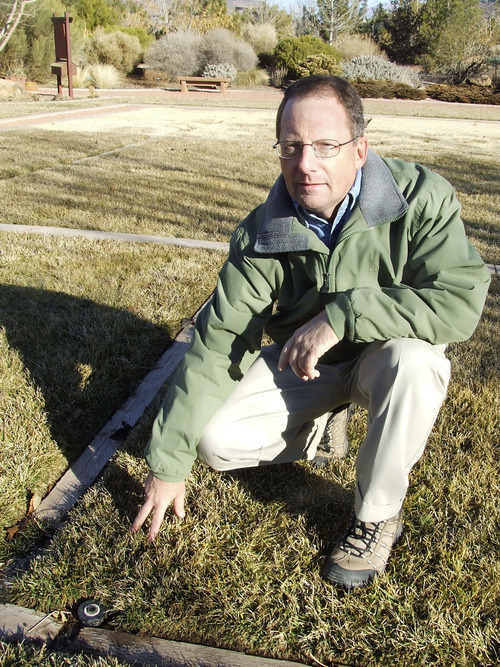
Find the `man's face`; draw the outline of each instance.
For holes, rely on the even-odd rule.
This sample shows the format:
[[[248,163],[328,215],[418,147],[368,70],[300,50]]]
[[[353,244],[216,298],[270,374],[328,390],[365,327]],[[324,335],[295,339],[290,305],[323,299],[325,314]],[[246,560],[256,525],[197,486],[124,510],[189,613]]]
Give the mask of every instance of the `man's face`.
[[[281,168],[288,192],[295,201],[310,211],[329,220],[353,185],[357,171],[365,163],[367,152],[367,140],[363,137],[354,142],[341,147],[338,156],[323,159],[315,156],[311,146],[304,146],[301,155],[294,159],[281,159]],[[348,141],[353,138],[349,125],[347,113],[335,97],[323,97],[310,96],[303,98],[292,98],[284,107],[280,127],[280,141],[295,141],[307,144],[324,139],[333,139],[341,143]]]

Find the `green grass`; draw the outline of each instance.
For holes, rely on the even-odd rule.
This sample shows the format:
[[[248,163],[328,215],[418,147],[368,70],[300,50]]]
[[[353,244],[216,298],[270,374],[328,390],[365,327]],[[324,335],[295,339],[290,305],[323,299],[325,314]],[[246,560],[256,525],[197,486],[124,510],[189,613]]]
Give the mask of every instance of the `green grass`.
[[[481,323],[470,341],[448,348],[454,372],[448,395],[423,458],[413,472],[405,509],[405,533],[392,553],[387,572],[370,587],[345,594],[325,584],[318,575],[324,558],[349,517],[354,493],[354,455],[365,431],[365,414],[358,409],[348,428],[353,450],[346,460],[318,471],[307,462],[219,475],[197,464],[189,481],[186,521],[167,520],[154,547],[147,544],[145,531],[132,538],[127,529],[141,502],[146,467],[142,455],[160,396],[112,460],[102,479],[87,492],[60,531],[25,563],[26,571],[4,568],[10,582],[3,595],[10,601],[45,612],[71,609],[80,598],[97,597],[111,610],[108,627],[314,664],[391,665],[494,666],[500,662],[500,576],[499,541],[500,345],[500,281],[494,277]],[[12,521],[23,513],[28,495],[50,467],[62,466],[77,448],[96,431],[112,401],[118,402],[129,383],[145,372],[182,317],[192,314],[210,291],[223,253],[183,249],[8,234],[1,236],[0,278],[7,287],[0,292],[4,469],[11,481]],[[61,135],[55,133],[53,161],[43,172],[29,169],[28,160],[19,162],[24,174],[5,180],[2,186],[12,199],[0,217],[24,215],[35,225],[44,211],[61,225],[226,240],[238,219],[263,198],[278,169],[274,155],[262,154],[268,136],[226,144],[198,138],[161,138],[77,165],[66,163]],[[450,122],[429,138],[414,125],[381,127],[374,121],[370,133],[379,153],[422,162],[446,175],[458,190],[469,235],[488,263],[499,263],[498,159],[494,140],[477,140],[480,129]],[[44,528],[28,526],[11,542],[1,541],[5,561],[28,551],[44,537]],[[34,153],[49,134],[36,130],[10,132],[12,156],[28,136]],[[75,134],[75,155],[94,154],[86,134]],[[68,423],[79,401],[83,401],[85,418]],[[120,138],[111,133],[95,135],[108,147]],[[45,664],[22,652],[16,664]],[[31,215],[17,202],[25,187]],[[117,344],[126,346],[116,359],[110,352]],[[18,479],[22,482],[18,501],[14,501]]]

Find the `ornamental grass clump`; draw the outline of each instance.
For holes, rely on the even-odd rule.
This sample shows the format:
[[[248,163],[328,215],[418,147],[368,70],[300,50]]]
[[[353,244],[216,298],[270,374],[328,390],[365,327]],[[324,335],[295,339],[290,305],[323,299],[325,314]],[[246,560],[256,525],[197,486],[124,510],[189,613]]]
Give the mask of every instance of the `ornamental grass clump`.
[[[122,74],[112,65],[99,63],[91,66],[90,73],[90,84],[99,89],[114,89],[119,88],[122,84]]]

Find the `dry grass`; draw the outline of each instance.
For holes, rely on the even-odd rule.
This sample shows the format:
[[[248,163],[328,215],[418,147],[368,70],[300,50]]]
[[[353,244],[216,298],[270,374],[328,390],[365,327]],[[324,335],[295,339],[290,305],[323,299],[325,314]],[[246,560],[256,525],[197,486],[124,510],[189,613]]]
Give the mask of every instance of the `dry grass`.
[[[38,667],[119,667],[125,664],[112,657],[89,657],[82,655],[78,655],[63,653],[56,653],[45,646],[38,646],[26,644],[21,644],[15,645],[0,641],[0,663],[1,667],[26,667],[35,665]]]
[[[111,609],[110,627],[314,664],[389,665],[494,666],[500,662],[499,456],[500,428],[499,344],[500,283],[495,277],[482,320],[472,340],[449,348],[454,372],[450,390],[423,459],[413,472],[406,505],[406,529],[389,562],[388,572],[371,587],[344,594],[326,585],[319,577],[320,564],[351,513],[354,483],[354,455],[365,430],[365,414],[359,409],[349,426],[353,452],[345,461],[320,471],[305,463],[219,475],[197,464],[189,483],[186,521],[168,520],[154,547],[148,546],[144,532],[132,538],[127,530],[141,500],[146,467],[141,455],[160,397],[113,459],[102,480],[86,494],[61,531],[31,563],[28,572],[12,578],[8,596],[12,601],[46,611],[69,609],[81,598],[97,597]],[[161,216],[163,233],[225,239],[244,208],[261,199],[277,168],[274,156],[263,157],[260,144],[233,142],[233,153],[210,141],[185,138],[173,140],[166,138],[120,152],[119,157],[104,156],[72,171],[75,190],[80,188],[81,223],[102,227],[113,208],[99,188],[107,173],[113,170],[119,190],[108,194],[125,225],[133,209],[130,170],[135,169],[135,195],[148,216],[147,229],[155,229],[154,214]],[[17,307],[14,295],[64,293],[63,304],[87,304],[95,312],[122,312],[132,304],[147,331],[170,326],[170,292],[182,288],[179,303],[199,304],[208,290],[221,255],[191,250],[180,253],[178,281],[160,271],[173,251],[153,247],[54,240],[6,236],[12,259],[1,280],[14,285],[7,303],[19,327],[26,312],[25,331],[33,318],[24,298]],[[463,137],[458,156],[447,125],[434,138],[396,125],[389,132],[374,123],[369,127],[379,152],[421,161],[445,174],[458,189],[469,234],[487,261],[499,263],[498,182],[496,144],[491,140],[478,143],[477,128]],[[14,410],[22,429],[47,429],[53,414],[46,404],[49,387],[32,380],[33,366],[17,344],[10,344],[6,327],[2,362],[12,366],[11,396],[28,395]],[[65,198],[74,196],[57,163],[49,174],[59,198],[57,215],[77,215]],[[14,554],[32,546],[35,535],[28,532],[21,541],[3,545]],[[77,308],[67,313],[67,325],[83,316]],[[43,355],[33,338],[23,349]],[[32,187],[39,176],[29,174],[20,178]],[[58,359],[57,348],[52,348],[50,360]],[[79,435],[83,421],[70,431]],[[101,338],[102,328],[89,333]],[[43,318],[35,318],[37,332]],[[102,396],[92,403],[98,409]]]
[[[17,152],[16,164],[11,168],[4,162],[6,171],[34,169],[30,173],[0,182],[0,195],[3,199],[2,222],[14,224],[32,224],[83,229],[92,229],[227,241],[232,231],[241,219],[260,202],[277,174],[278,166],[271,149],[271,139],[266,143],[255,141],[233,143],[184,138],[161,137],[154,140],[142,139],[142,143],[124,150],[106,154],[116,135],[98,135],[99,140],[85,134],[79,136],[81,144],[88,137],[88,153],[98,152],[97,142],[105,143],[103,154],[98,159],[67,165],[69,159],[64,147],[75,139],[72,134],[62,134],[59,156],[57,149],[51,155],[52,169],[36,170],[36,156],[32,161],[27,153],[24,164],[21,146],[28,136],[33,143],[53,141],[55,136],[53,132],[33,131],[23,137],[20,133],[13,140],[11,148],[13,157]],[[268,149],[268,160],[262,160],[262,151]]]

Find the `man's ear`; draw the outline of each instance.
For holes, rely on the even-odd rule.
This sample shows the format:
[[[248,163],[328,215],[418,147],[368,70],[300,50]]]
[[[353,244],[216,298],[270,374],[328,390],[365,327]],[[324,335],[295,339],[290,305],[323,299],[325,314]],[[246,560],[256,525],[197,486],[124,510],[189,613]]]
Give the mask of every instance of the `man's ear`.
[[[363,166],[365,162],[367,157],[368,147],[368,139],[364,136],[358,138],[355,144],[356,154],[356,168],[359,169]]]

